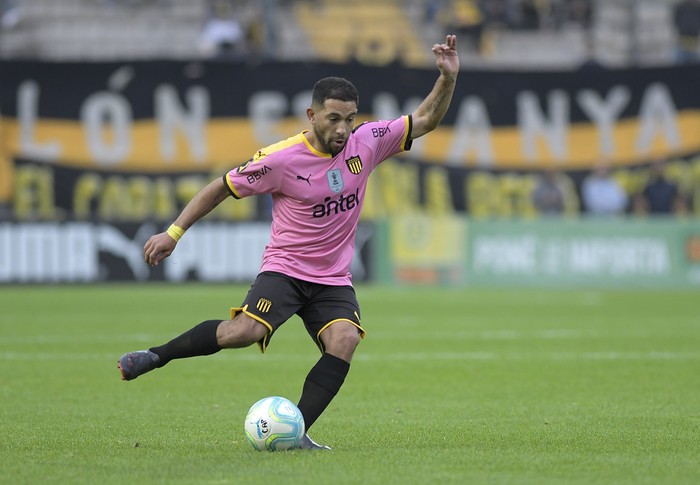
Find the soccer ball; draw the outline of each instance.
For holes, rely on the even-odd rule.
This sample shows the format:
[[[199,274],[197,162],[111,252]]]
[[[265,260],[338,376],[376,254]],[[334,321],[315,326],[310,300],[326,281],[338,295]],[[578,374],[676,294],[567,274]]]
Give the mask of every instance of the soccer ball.
[[[303,415],[296,405],[286,398],[274,396],[261,399],[250,408],[245,419],[245,432],[248,439],[254,448],[258,450],[279,451],[298,447],[305,431],[305,425]]]

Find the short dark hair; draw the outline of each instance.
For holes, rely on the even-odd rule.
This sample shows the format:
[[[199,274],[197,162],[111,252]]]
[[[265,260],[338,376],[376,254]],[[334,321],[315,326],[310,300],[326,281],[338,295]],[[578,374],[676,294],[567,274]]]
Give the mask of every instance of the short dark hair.
[[[342,101],[354,101],[359,107],[359,96],[356,88],[349,80],[339,77],[327,77],[318,81],[313,88],[312,101],[312,105],[322,106],[326,99],[336,99]]]

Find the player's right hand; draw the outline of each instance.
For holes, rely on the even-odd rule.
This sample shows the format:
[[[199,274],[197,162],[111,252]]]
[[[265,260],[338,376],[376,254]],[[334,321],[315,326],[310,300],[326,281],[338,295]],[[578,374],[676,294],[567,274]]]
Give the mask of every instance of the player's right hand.
[[[172,254],[177,244],[177,243],[167,232],[163,232],[150,237],[144,246],[144,259],[147,264],[151,266],[156,266],[163,260]]]

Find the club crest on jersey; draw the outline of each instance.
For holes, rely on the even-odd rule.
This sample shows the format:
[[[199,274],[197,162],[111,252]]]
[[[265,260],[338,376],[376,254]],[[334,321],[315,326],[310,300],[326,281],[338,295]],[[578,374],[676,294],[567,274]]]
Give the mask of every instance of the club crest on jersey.
[[[363,167],[362,162],[359,156],[354,156],[346,160],[346,163],[350,172],[354,174],[354,175],[358,175],[361,171]]]
[[[338,193],[342,191],[344,187],[344,183],[342,178],[342,174],[340,169],[335,169],[327,171],[327,175],[326,173],[329,187],[334,193]]]
[[[262,313],[268,313],[272,305],[272,301],[269,300],[265,298],[260,298],[257,303],[256,308]]]
[[[236,172],[239,173],[241,172],[253,162],[253,159],[251,158],[244,163],[238,167],[237,166]]]

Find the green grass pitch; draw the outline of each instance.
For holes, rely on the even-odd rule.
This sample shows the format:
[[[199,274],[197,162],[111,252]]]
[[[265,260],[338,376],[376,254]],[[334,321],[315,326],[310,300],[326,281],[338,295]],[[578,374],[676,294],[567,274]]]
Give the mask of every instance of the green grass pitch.
[[[560,291],[357,287],[368,338],[360,344],[344,388],[310,432],[314,440],[334,446],[333,452],[256,452],[245,439],[242,422],[248,408],[262,396],[281,395],[297,401],[305,374],[319,356],[296,316],[278,331],[265,356],[254,347],[174,362],[132,382],[121,382],[115,362],[122,353],[160,344],[202,320],[227,317],[229,307],[239,304],[248,286],[221,285],[0,286],[0,482],[11,484],[58,483],[115,484],[136,482],[172,484],[321,483],[346,484],[700,484],[700,294],[696,291]]]

